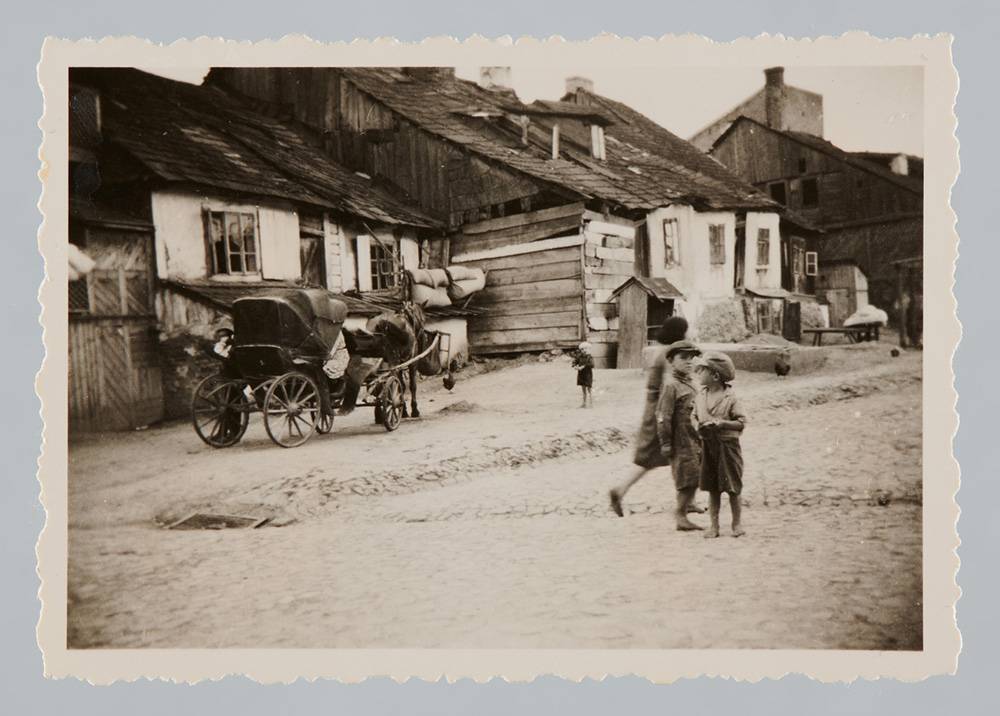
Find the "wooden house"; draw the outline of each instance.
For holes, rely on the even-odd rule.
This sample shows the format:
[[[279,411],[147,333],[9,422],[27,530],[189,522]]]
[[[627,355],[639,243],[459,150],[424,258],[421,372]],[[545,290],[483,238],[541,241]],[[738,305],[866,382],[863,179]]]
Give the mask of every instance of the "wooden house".
[[[72,112],[80,128],[70,133],[72,143],[83,147],[71,155],[71,172],[76,178],[70,239],[98,260],[98,268],[70,290],[71,356],[71,422],[78,430],[141,426],[159,418],[186,414],[193,383],[214,367],[201,350],[214,330],[228,322],[227,309],[235,298],[287,286],[320,286],[335,292],[353,291],[352,306],[358,318],[375,312],[398,291],[399,264],[415,269],[430,245],[442,242],[442,223],[370,179],[336,164],[295,125],[259,113],[221,88],[178,83],[133,69],[73,69],[70,90],[83,110]],[[455,334],[458,351],[464,348],[465,312],[458,309],[431,310],[431,315]]]
[[[612,292],[611,299],[617,303],[619,333],[617,363],[617,368],[642,368],[644,351],[648,345],[656,340],[656,334],[666,319],[674,314],[674,303],[684,295],[665,278],[632,277]]]
[[[903,164],[891,159],[881,163],[863,158],[864,154],[847,152],[821,138],[804,133],[776,129],[746,117],[736,119],[711,148],[711,155],[746,180],[823,230],[822,237],[813,240],[808,250],[817,251],[818,273],[826,261],[853,261],[868,278],[870,302],[892,314],[895,289],[894,260],[921,256],[923,244],[921,163],[915,158]]]
[[[490,73],[492,82],[476,83],[456,78],[450,68],[382,68],[215,68],[208,74],[208,83],[240,92],[262,113],[292,116],[320,138],[330,157],[391,187],[446,223],[450,231],[445,250],[433,261],[477,264],[489,270],[486,290],[476,301],[485,313],[469,322],[472,351],[494,353],[571,346],[584,339],[607,345],[601,358],[612,364],[616,334],[610,292],[631,275],[666,276],[669,266],[686,289],[683,310],[695,324],[702,307],[713,302],[736,300],[737,229],[748,221],[769,232],[768,265],[782,280],[781,206],[684,141],[627,107],[589,92],[575,92],[559,101],[521,102],[509,88],[495,82],[505,73]],[[705,261],[669,264],[662,247],[670,241],[690,243],[689,256],[712,255]],[[770,281],[770,272],[752,269],[740,280],[753,286]],[[676,233],[668,239],[660,233],[667,219],[676,219]],[[522,277],[519,265],[533,265]]]

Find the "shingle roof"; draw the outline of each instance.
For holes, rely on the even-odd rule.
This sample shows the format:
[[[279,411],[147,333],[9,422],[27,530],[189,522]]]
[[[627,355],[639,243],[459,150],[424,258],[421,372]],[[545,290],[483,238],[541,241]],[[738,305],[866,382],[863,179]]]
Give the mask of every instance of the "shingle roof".
[[[613,124],[606,129],[608,159],[644,170],[658,182],[679,192],[687,191],[694,196],[701,196],[711,208],[755,208],[776,211],[782,207],[751,185],[743,181],[717,161],[699,150],[692,144],[676,135],[626,104],[583,89],[579,89],[572,95],[576,101],[597,107],[612,118]]]
[[[683,294],[665,278],[655,277],[632,276],[612,292],[611,297],[612,299],[616,297],[629,286],[634,284],[638,285],[649,295],[661,300],[680,299],[684,298]]]
[[[129,68],[89,68],[74,71],[74,80],[98,87],[102,94],[102,129],[107,140],[123,148],[161,180],[221,188],[254,195],[275,197],[309,205],[328,208],[376,222],[424,227],[439,227],[441,222],[394,196],[375,183],[333,162],[294,125],[253,112],[247,105],[217,86],[198,86],[177,82]]]
[[[428,79],[410,75],[402,76],[398,68],[344,68],[345,75],[357,88],[428,132],[535,179],[567,189],[583,198],[598,199],[631,209],[649,210],[674,203],[699,203],[711,208],[756,208],[773,210],[778,206],[766,196],[739,181],[724,168],[663,128],[657,130],[669,136],[670,151],[644,152],[625,137],[616,134],[620,120],[601,108],[600,114],[616,123],[606,130],[618,143],[608,140],[606,162],[590,158],[589,137],[577,136],[568,126],[559,159],[552,159],[543,138],[535,137],[527,146],[521,143],[520,130],[512,123],[468,116],[470,108],[478,107],[491,113],[534,114],[533,125],[550,121],[519,101],[508,91],[487,90],[474,83],[440,74]],[[646,126],[632,130],[628,136],[642,133]]]

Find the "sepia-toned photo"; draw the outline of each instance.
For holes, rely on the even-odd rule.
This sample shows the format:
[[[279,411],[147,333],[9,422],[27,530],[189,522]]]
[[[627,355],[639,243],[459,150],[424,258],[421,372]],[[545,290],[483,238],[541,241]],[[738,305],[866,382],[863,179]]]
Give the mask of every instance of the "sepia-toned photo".
[[[817,62],[792,51],[723,62],[613,62],[614,44],[596,52],[501,63],[461,53],[450,63],[220,61],[212,52],[65,62],[65,93],[46,94],[47,104],[63,103],[59,154],[49,154],[45,206],[66,214],[42,231],[50,284],[45,316],[49,357],[46,444],[66,446],[61,468],[49,462],[49,528],[62,531],[42,616],[56,624],[51,643],[78,665],[116,655],[211,649],[225,674],[229,650],[413,651],[412,666],[365,667],[367,674],[417,674],[422,655],[461,650],[588,652],[593,664],[650,649],[711,666],[716,654],[810,653],[909,659],[957,652],[953,607],[953,573],[956,471],[950,457],[950,353],[957,335],[949,286],[954,249],[945,191],[954,173],[951,124],[929,126],[929,95],[948,98],[920,62]],[[689,666],[698,673],[745,673],[731,667]],[[803,668],[792,657],[778,674]]]

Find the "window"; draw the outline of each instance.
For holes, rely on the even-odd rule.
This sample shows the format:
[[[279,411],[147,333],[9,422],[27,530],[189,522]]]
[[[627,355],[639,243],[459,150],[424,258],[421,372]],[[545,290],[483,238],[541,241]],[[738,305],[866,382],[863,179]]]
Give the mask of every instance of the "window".
[[[769,265],[770,245],[770,233],[769,228],[758,228],[757,237],[757,258],[756,262],[758,268],[765,268]]]
[[[396,261],[394,247],[388,246],[373,237],[370,246],[370,269],[372,290],[376,290],[395,287],[397,283]]]
[[[665,266],[669,267],[680,265],[679,247],[678,219],[663,219],[664,262]]]
[[[805,158],[798,158],[798,171],[801,175],[807,171],[807,162]]]
[[[785,182],[775,182],[768,185],[768,190],[770,195],[773,200],[783,205],[787,203]]]
[[[210,252],[212,259],[212,274],[217,275],[239,275],[254,274],[259,271],[257,240],[256,219],[253,213],[221,211],[207,211],[207,232]]]
[[[805,274],[808,276],[816,276],[818,273],[818,253],[813,251],[805,251]]]
[[[802,203],[803,207],[814,207],[818,205],[818,185],[816,177],[802,180]]]
[[[721,224],[711,224],[709,228],[710,256],[710,263],[713,265],[720,265],[725,264],[726,260],[725,249],[725,226]]]

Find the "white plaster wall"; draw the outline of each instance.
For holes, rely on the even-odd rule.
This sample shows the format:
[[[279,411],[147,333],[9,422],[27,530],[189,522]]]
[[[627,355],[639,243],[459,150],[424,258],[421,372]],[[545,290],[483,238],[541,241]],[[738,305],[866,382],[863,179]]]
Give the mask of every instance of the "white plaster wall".
[[[733,282],[736,216],[733,212],[696,212],[691,206],[673,205],[648,213],[647,218],[647,232],[650,242],[649,249],[651,276],[664,277],[684,294],[685,299],[674,304],[678,313],[695,322],[705,304],[735,296]],[[663,220],[672,218],[677,219],[679,236],[679,265],[668,267],[664,265]],[[724,228],[726,263],[718,265],[710,264],[709,228],[710,224],[722,224]]]
[[[171,191],[153,191],[151,198],[151,204],[155,234],[157,276],[163,279],[204,279],[210,276],[202,210],[251,212],[257,217],[261,275],[247,276],[246,281],[262,277],[294,280],[301,275],[299,252],[298,218],[293,210],[241,203],[191,192]],[[238,280],[243,277],[235,276],[225,280]]]
[[[748,212],[746,216],[746,237],[744,271],[744,285],[747,289],[762,288],[781,288],[781,252],[780,217],[775,213],[766,213]],[[766,269],[757,266],[757,233],[760,228],[770,229],[770,238],[768,262]]]

